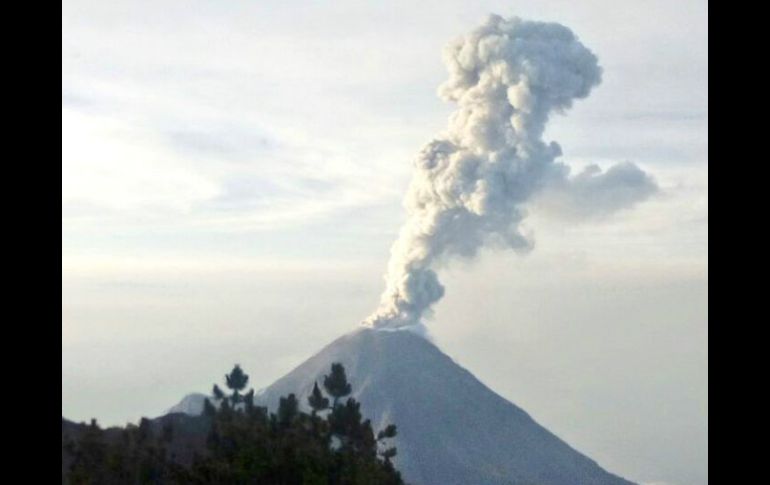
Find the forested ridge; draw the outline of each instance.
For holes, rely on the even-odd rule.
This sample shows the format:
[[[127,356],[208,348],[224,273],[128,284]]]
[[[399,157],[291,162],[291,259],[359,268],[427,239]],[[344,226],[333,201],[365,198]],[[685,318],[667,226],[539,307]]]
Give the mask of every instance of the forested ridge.
[[[62,484],[255,484],[278,485],[399,485],[404,483],[392,462],[397,450],[390,445],[397,432],[393,424],[375,432],[370,421],[362,416],[359,402],[349,396],[352,390],[343,366],[335,362],[319,387],[317,381],[308,399],[309,413],[303,411],[294,393],[282,397],[276,411],[254,405],[254,389],[246,390],[249,378],[237,364],[225,378],[225,391],[216,384],[201,416],[172,414],[153,420],[143,418],[138,425],[131,424],[123,428],[101,428],[96,421],[78,424],[62,418]]]

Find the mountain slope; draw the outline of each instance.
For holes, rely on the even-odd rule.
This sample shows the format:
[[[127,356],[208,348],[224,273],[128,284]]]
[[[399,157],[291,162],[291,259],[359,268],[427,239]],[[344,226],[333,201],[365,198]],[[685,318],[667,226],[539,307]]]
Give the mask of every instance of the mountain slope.
[[[167,410],[165,414],[183,413],[189,415],[199,415],[203,413],[204,405],[204,401],[208,396],[201,393],[193,393],[186,396],[178,403]]]
[[[633,483],[609,473],[538,424],[524,411],[495,393],[424,338],[407,331],[390,332],[361,329],[339,338],[259,394],[258,402],[276,410],[279,397],[295,392],[303,405],[315,381],[321,382],[333,362],[343,362],[353,387],[353,397],[361,401],[364,415],[371,418],[375,431],[392,422],[398,425],[396,466],[410,483],[424,485],[629,485]]]

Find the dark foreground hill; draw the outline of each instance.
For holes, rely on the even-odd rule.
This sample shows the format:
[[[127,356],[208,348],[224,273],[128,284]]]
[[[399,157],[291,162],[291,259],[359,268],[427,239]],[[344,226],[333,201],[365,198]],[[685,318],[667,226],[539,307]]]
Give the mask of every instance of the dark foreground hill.
[[[633,485],[629,481],[608,472],[537,423],[524,411],[495,393],[424,338],[408,331],[380,331],[362,329],[339,338],[256,396],[256,402],[275,410],[280,397],[293,391],[304,404],[315,382],[321,382],[331,363],[342,362],[353,386],[353,397],[361,402],[363,414],[371,419],[374,428],[378,429],[389,423],[397,423],[399,432],[395,440],[398,451],[394,464],[410,484],[433,485]],[[173,410],[191,413],[201,412],[203,395],[190,395]]]
[[[398,430],[392,424],[376,431],[360,412],[360,403],[350,396],[351,388],[342,365],[334,363],[320,388],[315,386],[312,398],[307,401],[313,410],[303,413],[293,392],[281,397],[274,412],[255,404],[253,390],[247,390],[248,377],[238,365],[226,377],[226,391],[214,385],[215,405],[206,400],[203,413],[195,416],[175,412],[154,420],[142,419],[138,425],[129,425],[125,428],[100,428],[96,422],[77,424],[62,418],[62,483],[74,485],[87,484],[133,485],[140,484],[171,485],[194,484],[251,485],[404,485],[402,478],[391,462],[397,451],[390,445]]]

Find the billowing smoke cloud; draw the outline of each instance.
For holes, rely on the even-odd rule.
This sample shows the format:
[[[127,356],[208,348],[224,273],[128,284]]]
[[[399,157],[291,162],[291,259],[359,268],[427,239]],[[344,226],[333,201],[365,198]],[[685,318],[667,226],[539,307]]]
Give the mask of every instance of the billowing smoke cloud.
[[[434,268],[451,257],[473,257],[484,245],[502,245],[522,252],[533,245],[520,228],[528,202],[536,195],[552,190],[559,195],[559,202],[580,205],[577,214],[608,213],[642,200],[657,189],[652,179],[633,164],[616,165],[604,172],[594,165],[572,178],[566,165],[554,161],[562,153],[559,144],[541,139],[551,113],[561,113],[571,107],[573,100],[586,97],[601,80],[601,71],[596,56],[580,42],[569,29],[559,24],[534,22],[490,16],[483,25],[449,45],[445,51],[445,61],[451,77],[439,88],[439,95],[445,100],[457,103],[457,110],[451,115],[447,131],[426,145],[416,159],[414,176],[405,201],[408,218],[391,250],[385,289],[379,309],[364,322],[379,328],[396,328],[418,324],[429,308],[445,294]]]
[[[654,180],[632,162],[615,164],[603,172],[596,164],[591,164],[573,177],[569,177],[569,167],[559,164],[564,169],[557,173],[546,185],[546,190],[541,191],[534,202],[540,212],[563,219],[593,219],[605,217],[622,208],[629,207],[655,193],[658,189]]]

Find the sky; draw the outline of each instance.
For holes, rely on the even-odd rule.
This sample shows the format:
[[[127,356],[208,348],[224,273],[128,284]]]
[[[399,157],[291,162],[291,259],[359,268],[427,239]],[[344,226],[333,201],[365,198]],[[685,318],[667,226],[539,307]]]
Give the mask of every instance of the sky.
[[[478,25],[490,13],[563,23],[596,54],[603,69],[602,83],[567,113],[552,120],[544,136],[562,145],[562,161],[575,168],[631,161],[656,178],[660,191],[639,205],[598,221],[555,219],[535,208],[525,222],[536,244],[526,256],[488,248],[472,261],[453,262],[439,271],[447,293],[426,325],[440,348],[493,389],[529,412],[536,420],[611,471],[642,483],[696,485],[707,484],[708,154],[707,2],[699,1],[600,2],[538,1],[312,2],[117,1],[106,3],[66,0],[62,4],[62,412],[67,418],[116,425],[161,413],[191,391],[207,392],[236,361],[244,366],[256,388],[268,385],[338,336],[353,329],[377,307],[391,244],[405,218],[402,202],[419,149],[445,127],[453,107],[437,98],[436,89],[448,77],[440,53],[448,42]]]

